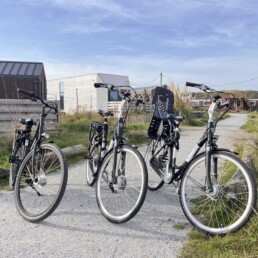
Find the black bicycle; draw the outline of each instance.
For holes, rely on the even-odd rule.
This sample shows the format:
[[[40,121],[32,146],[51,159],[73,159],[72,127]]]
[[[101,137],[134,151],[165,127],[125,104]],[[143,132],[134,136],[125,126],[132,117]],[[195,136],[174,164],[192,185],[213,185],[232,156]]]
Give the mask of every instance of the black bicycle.
[[[236,156],[237,153],[228,149],[219,148],[217,144],[218,137],[215,133],[216,126],[218,122],[229,110],[231,105],[228,101],[223,101],[218,93],[205,85],[187,82],[186,86],[194,87],[204,91],[214,93],[212,99],[208,112],[209,116],[208,125],[206,130],[182,165],[176,165],[176,158],[179,148],[179,141],[180,137],[179,126],[184,117],[168,112],[168,107],[173,108],[174,97],[172,92],[161,88],[155,93],[154,98],[155,109],[148,133],[152,139],[147,148],[145,159],[147,164],[149,177],[148,188],[153,191],[158,190],[165,183],[169,184],[173,183],[177,187],[180,198],[181,207],[189,221],[196,227],[208,234],[215,235],[221,235],[236,231],[245,225],[252,215],[255,209],[257,197],[255,180],[250,170],[246,164]],[[218,108],[225,109],[223,113],[215,123],[214,121],[214,113]],[[204,146],[204,152],[199,153],[200,149]]]
[[[9,180],[9,184],[11,188],[14,188],[16,178],[19,167],[21,163],[24,158],[28,153],[30,149],[31,141],[31,135],[32,127],[38,124],[37,123],[34,119],[29,118],[25,119],[26,118],[20,118],[19,121],[20,124],[25,126],[25,129],[15,129],[11,151],[11,155],[9,159],[10,167]]]
[[[67,182],[68,172],[66,160],[62,152],[57,146],[50,142],[45,141],[49,135],[44,132],[44,127],[45,119],[51,110],[54,110],[58,115],[58,110],[56,105],[52,103],[48,103],[38,96],[33,92],[29,92],[22,89],[18,89],[18,92],[27,96],[33,101],[40,101],[42,104],[42,111],[40,117],[39,123],[32,119],[20,119],[20,123],[25,124],[25,130],[19,129],[15,131],[15,137],[13,143],[12,154],[10,158],[11,167],[10,180],[12,185],[15,185],[15,202],[17,210],[23,218],[31,222],[37,222],[46,218],[52,214],[59,204],[64,194]],[[34,137],[32,137],[31,132],[32,126],[37,124],[37,128]]]
[[[92,186],[95,184],[97,177],[97,170],[100,163],[104,156],[107,151],[108,141],[107,137],[109,128],[108,127],[108,117],[110,116],[114,116],[113,112],[109,111],[98,110],[98,114],[104,118],[104,122],[103,124],[99,122],[91,122],[88,140],[88,146],[86,158],[86,181],[88,186]],[[111,149],[112,145],[110,145]]]
[[[123,135],[126,118],[129,111],[129,103],[133,101],[130,91],[126,91],[122,92],[120,87],[112,85],[100,83],[94,83],[95,88],[106,88],[109,90],[115,90],[121,93],[123,98],[121,102],[120,107],[117,126],[114,131],[113,137],[108,147],[107,144],[107,135],[108,131],[107,118],[112,113],[108,112],[100,112],[105,119],[104,124],[92,122],[89,140],[89,145],[87,157],[87,171],[88,184],[93,185],[96,180],[96,193],[97,203],[103,215],[110,221],[114,223],[123,223],[133,218],[140,209],[145,199],[147,188],[147,183],[148,177],[146,165],[142,156],[135,146],[132,146],[126,143],[127,141]]]

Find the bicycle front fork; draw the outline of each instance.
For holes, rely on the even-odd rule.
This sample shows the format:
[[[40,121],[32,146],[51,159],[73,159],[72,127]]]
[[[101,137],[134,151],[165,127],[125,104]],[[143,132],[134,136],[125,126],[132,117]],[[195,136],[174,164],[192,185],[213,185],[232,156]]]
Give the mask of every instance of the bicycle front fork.
[[[119,148],[118,144],[115,144],[113,151],[114,155],[112,171],[112,183],[115,184],[117,183],[117,177],[120,176],[124,176],[125,174],[125,166],[126,152],[119,150]],[[120,154],[118,158],[118,156],[119,152]]]
[[[207,188],[207,193],[211,193],[213,190],[212,175],[214,179],[217,179],[217,162],[218,162],[217,158],[212,157],[212,153],[214,152],[214,148],[217,146],[216,143],[217,138],[215,135],[215,138],[212,131],[214,127],[210,127],[208,131],[208,143],[207,143],[205,159],[206,163],[206,170]],[[211,171],[213,171],[213,176],[211,172]]]

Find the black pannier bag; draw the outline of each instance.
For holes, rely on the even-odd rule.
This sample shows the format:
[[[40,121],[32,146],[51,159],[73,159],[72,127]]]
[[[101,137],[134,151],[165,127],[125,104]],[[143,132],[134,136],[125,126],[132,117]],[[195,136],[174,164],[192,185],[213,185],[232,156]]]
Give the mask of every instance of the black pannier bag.
[[[174,113],[174,96],[173,92],[165,88],[161,87],[156,87],[154,90],[153,98],[152,99],[152,103],[155,107],[151,120],[148,131],[148,136],[153,139],[157,139],[162,134],[163,128],[163,123],[166,124],[167,114],[171,114]]]

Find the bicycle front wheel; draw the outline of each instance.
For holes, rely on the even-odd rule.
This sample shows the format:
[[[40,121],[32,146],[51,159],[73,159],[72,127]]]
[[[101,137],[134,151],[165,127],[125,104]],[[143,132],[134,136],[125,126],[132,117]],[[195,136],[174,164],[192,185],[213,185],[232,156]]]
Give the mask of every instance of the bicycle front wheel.
[[[31,222],[38,222],[50,216],[59,204],[64,194],[67,182],[68,173],[67,168],[67,164],[64,155],[58,147],[52,144],[42,144],[38,150],[37,148],[34,158],[34,170],[33,167],[33,150],[28,154],[22,162],[18,172],[15,187],[15,202],[17,210],[23,218]]]
[[[247,166],[236,156],[228,152],[219,151],[212,154],[211,163],[211,176],[213,191],[209,194],[207,190],[206,169],[205,154],[200,155],[191,162],[186,170],[180,186],[180,197],[181,205],[186,216],[192,224],[206,233],[212,235],[222,235],[236,231],[245,225],[250,218],[255,208],[256,202],[256,190],[255,181],[252,174]]]
[[[96,193],[97,203],[103,215],[110,221],[114,223],[123,223],[133,218],[141,208],[146,196],[148,176],[146,166],[142,155],[134,147],[127,145],[123,145],[118,148],[115,176],[115,181],[113,180],[112,175],[114,160],[114,153],[113,149],[106,154],[102,163],[99,169],[96,185]]]

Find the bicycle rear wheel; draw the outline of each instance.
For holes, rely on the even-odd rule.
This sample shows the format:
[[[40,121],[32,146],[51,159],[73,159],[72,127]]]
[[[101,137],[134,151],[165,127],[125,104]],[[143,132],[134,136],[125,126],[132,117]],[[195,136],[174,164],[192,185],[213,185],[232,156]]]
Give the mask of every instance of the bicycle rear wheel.
[[[147,188],[147,184],[148,176],[146,166],[143,158],[139,152],[131,146],[127,145],[123,145],[119,147],[117,154],[117,161],[115,174],[116,180],[113,184],[112,177],[112,172],[114,160],[114,154],[113,149],[107,153],[99,169],[96,187],[96,193],[97,203],[103,215],[110,221],[114,223],[123,223],[133,218],[140,209],[145,199]]]
[[[180,199],[181,205],[186,216],[192,224],[206,233],[212,235],[222,235],[236,231],[245,225],[250,218],[255,208],[256,202],[256,190],[255,181],[252,174],[247,166],[236,156],[228,152],[219,151],[212,154],[211,176],[213,188],[211,193],[207,193],[206,166],[205,157],[204,153],[198,156],[191,162],[186,170],[180,185]]]
[[[68,173],[67,170],[67,164],[62,152],[56,145],[46,143],[41,145],[39,149],[36,150],[34,162],[34,171],[33,168],[33,151],[30,152],[25,158],[21,164],[18,172],[15,187],[15,202],[17,210],[24,219],[33,222],[38,222],[50,216],[59,204],[64,194],[67,182]]]
[[[164,184],[164,182],[160,177],[155,171],[152,167],[150,163],[150,159],[153,157],[154,153],[158,153],[157,152],[163,145],[161,140],[159,141],[152,139],[150,143],[148,144],[147,149],[145,155],[145,160],[148,172],[148,189],[152,191],[155,191],[161,188]]]

